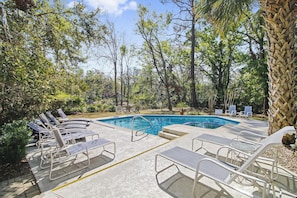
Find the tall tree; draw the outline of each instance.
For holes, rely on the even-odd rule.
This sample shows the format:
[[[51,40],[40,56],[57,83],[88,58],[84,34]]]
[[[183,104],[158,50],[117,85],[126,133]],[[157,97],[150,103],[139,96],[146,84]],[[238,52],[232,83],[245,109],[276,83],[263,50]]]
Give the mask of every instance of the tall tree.
[[[271,134],[284,127],[289,125],[294,126],[296,117],[295,106],[295,77],[296,63],[294,62],[295,58],[295,38],[296,26],[297,0],[259,0],[260,4],[260,8],[263,12],[263,17],[265,21],[265,28],[267,35],[268,45],[268,71],[269,79],[268,83],[269,91],[269,101],[268,118],[269,126],[268,133]],[[221,1],[215,0],[202,0],[200,4],[200,9],[202,14],[209,17],[208,19],[222,27],[226,26],[230,22],[241,16],[244,10],[248,9],[251,4],[256,1],[250,0],[246,1],[230,0]]]
[[[245,92],[245,93],[240,95],[240,99],[244,100],[243,103],[250,104],[254,102],[253,110],[258,112],[262,112],[267,115],[268,105],[268,78],[267,55],[267,47],[266,49],[267,41],[265,37],[264,21],[260,11],[256,12],[258,13],[247,12],[242,23],[242,28],[238,29],[238,34],[242,35],[243,47],[244,49],[248,50],[248,53],[244,52],[245,59],[243,61],[247,63],[248,66],[243,68],[241,71],[242,76],[241,85],[240,85]],[[264,90],[260,94],[259,90]]]
[[[123,99],[125,94],[124,91],[124,67],[123,69],[124,62],[124,58],[127,54],[127,49],[126,45],[122,45],[120,48],[120,68],[121,66],[120,71],[120,87],[121,95],[120,99],[121,97],[120,103],[122,107],[123,104]]]
[[[80,70],[75,70],[78,63],[85,60],[81,53],[82,46],[86,45],[93,41],[96,36],[100,37],[100,27],[97,15],[99,10],[92,12],[86,11],[85,6],[79,3],[71,8],[67,8],[63,7],[59,0],[50,3],[47,1],[38,2],[32,4],[33,1],[7,1],[0,2],[0,14],[2,18],[0,28],[1,47],[0,52],[0,84],[1,88],[0,93],[0,125],[6,122],[10,122],[15,119],[30,118],[50,107],[51,103],[54,99],[57,92],[66,91],[67,87],[67,81],[64,79],[72,78],[74,73],[80,74]],[[73,93],[78,93],[76,88],[72,87],[67,90]],[[13,4],[15,3],[23,2],[23,4]]]
[[[131,95],[131,84],[133,81],[133,77],[132,79],[133,73],[133,66],[132,62],[136,62],[135,58],[134,60],[136,54],[135,53],[135,46],[131,45],[131,46],[128,47],[128,46],[125,47],[126,49],[121,48],[123,57],[123,67],[125,68],[125,73],[123,76],[123,80],[122,80],[124,85],[123,88],[123,93],[126,98],[126,100],[128,106],[130,101]],[[125,64],[126,67],[124,67]],[[123,46],[125,46],[124,44]]]
[[[110,61],[113,65],[114,69],[114,92],[115,104],[117,107],[118,103],[118,84],[117,80],[118,72],[118,64],[120,53],[120,48],[121,42],[118,37],[115,27],[114,23],[112,23],[108,21],[107,24],[107,30],[106,28],[107,33],[106,33],[104,38],[103,39],[103,48],[105,48],[105,50],[100,52],[99,57],[101,57],[105,58]]]
[[[191,47],[190,54],[190,93],[191,95],[190,106],[198,108],[197,94],[196,91],[196,85],[195,64],[195,55],[196,33],[196,25],[198,18],[197,11],[196,13],[196,8],[197,0],[161,0],[161,2],[166,3],[170,1],[174,3],[179,9],[180,15],[186,15],[185,17],[180,16],[180,18],[174,18],[182,22],[176,26],[181,26],[181,28],[176,28],[177,35],[180,36],[180,32],[178,31],[184,31],[184,29],[188,29],[188,26],[190,26],[190,37],[190,43]]]
[[[220,108],[225,104],[225,108],[230,105],[225,101],[227,94],[228,87],[230,82],[231,70],[231,66],[235,63],[236,59],[236,48],[240,42],[240,41],[236,39],[237,35],[235,33],[231,33],[224,37],[220,37],[216,30],[213,26],[206,25],[202,31],[197,32],[197,45],[199,49],[200,58],[202,62],[200,69],[209,79],[214,87],[217,94],[215,107]]]
[[[169,24],[171,20],[171,14],[161,15],[157,15],[154,11],[151,15],[146,7],[140,7],[138,12],[140,18],[137,23],[137,27],[140,34],[144,40],[144,44],[145,46],[144,51],[149,58],[149,60],[154,67],[158,75],[161,82],[165,89],[167,98],[168,110],[172,111],[171,91],[172,69],[172,65],[168,61],[170,56],[170,52],[172,47],[167,40],[162,40],[161,36],[165,34],[165,31]]]

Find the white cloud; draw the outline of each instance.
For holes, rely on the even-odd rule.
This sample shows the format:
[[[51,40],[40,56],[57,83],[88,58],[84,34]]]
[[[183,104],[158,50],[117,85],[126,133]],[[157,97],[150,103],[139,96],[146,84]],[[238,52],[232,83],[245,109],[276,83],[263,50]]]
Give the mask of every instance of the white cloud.
[[[93,8],[100,8],[103,12],[107,12],[108,14],[121,15],[124,11],[129,10],[136,10],[137,8],[137,2],[133,0],[129,1],[125,0],[86,0],[87,5]]]

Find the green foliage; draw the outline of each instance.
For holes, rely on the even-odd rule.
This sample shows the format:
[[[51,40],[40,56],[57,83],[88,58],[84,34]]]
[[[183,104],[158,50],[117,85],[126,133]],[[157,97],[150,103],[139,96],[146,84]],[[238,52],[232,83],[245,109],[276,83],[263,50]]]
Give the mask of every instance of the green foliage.
[[[217,34],[215,28],[211,26],[206,25],[204,29],[197,33],[197,42],[198,48],[202,62],[200,69],[208,78],[211,82],[217,94],[216,102],[215,106],[219,106],[224,103],[224,98],[226,95],[227,91],[231,78],[231,71],[238,59],[237,54],[238,53],[237,48],[239,46],[240,42],[236,33],[231,33],[226,36],[222,38]]]
[[[23,120],[19,120],[17,121],[13,121],[12,123],[8,123],[4,124],[1,128],[0,139],[0,160],[1,164],[9,163],[14,164],[19,162],[25,157],[26,153],[26,145],[27,145],[30,138],[30,136],[32,132],[28,129],[27,125],[27,121]]]
[[[108,109],[108,112],[115,112],[116,111],[116,107],[112,105],[110,105]]]
[[[46,1],[36,2],[35,7],[26,13],[21,10],[15,10],[14,1],[7,0],[1,3],[1,8],[0,13],[3,17],[3,25],[0,26],[0,36],[1,40],[0,49],[0,84],[1,88],[0,93],[0,126],[4,123],[11,122],[17,118],[31,118],[44,110],[52,108],[51,105],[58,106],[55,102],[55,95],[61,91],[71,95],[82,96],[82,92],[86,90],[87,86],[82,80],[83,73],[81,69],[77,69],[78,64],[86,60],[81,54],[83,47],[100,38],[102,31],[104,31],[104,27],[100,25],[97,16],[98,10],[90,12],[82,4],[78,3],[72,8],[66,8],[61,4],[59,0],[51,2]]]
[[[93,113],[91,112],[97,112],[98,111],[96,106],[94,105],[90,106],[87,107],[87,112]]]
[[[110,108],[110,106],[114,106],[113,105],[109,105],[105,103],[101,104],[99,104],[98,107],[98,111],[101,112],[108,112]]]
[[[184,102],[179,102],[177,105],[177,107],[187,107],[188,105]]]

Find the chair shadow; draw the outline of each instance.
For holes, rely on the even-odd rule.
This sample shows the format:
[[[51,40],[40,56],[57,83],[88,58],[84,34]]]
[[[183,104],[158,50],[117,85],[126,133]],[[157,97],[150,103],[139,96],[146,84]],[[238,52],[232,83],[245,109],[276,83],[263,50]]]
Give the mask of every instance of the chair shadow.
[[[278,167],[279,169],[279,174],[276,180],[275,181],[275,185],[281,189],[283,194],[287,194],[291,196],[297,197],[297,175],[293,173],[282,167]]]
[[[102,153],[98,155],[92,156],[90,159],[90,164],[88,167],[84,168],[83,169],[65,176],[61,178],[54,180],[50,180],[49,177],[49,168],[42,169],[39,167],[40,161],[40,157],[39,155],[35,153],[28,157],[28,161],[37,184],[40,190],[40,192],[45,192],[52,189],[59,187],[61,185],[67,185],[67,183],[75,182],[75,181],[100,171],[100,167],[105,165],[114,160],[115,159]],[[70,163],[67,167],[57,171],[55,174],[56,175],[67,173],[67,171],[71,171],[74,169],[78,169],[86,164],[86,163],[85,159],[84,161],[79,161],[74,164]]]
[[[160,188],[171,196],[175,198],[192,198],[192,189],[194,181],[193,179],[186,175],[180,172],[178,172],[173,175],[161,183],[158,184]],[[217,190],[203,184],[199,182],[199,186],[195,189],[195,196],[198,197],[205,198],[222,197],[229,198],[231,194],[225,194],[226,191],[223,188],[221,191],[217,191]]]

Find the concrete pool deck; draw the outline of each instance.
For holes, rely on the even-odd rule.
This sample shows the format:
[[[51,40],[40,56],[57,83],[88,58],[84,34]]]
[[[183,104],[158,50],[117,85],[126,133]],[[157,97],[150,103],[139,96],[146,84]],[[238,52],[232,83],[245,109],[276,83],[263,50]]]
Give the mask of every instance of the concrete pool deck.
[[[104,123],[96,122],[90,125],[88,129],[98,132],[100,136],[116,143],[116,157],[111,161],[98,157],[92,158],[90,167],[78,172],[54,181],[50,181],[48,177],[49,169],[41,170],[39,167],[39,154],[33,147],[27,157],[38,186],[42,193],[41,196],[50,198],[55,197],[94,197],[107,198],[122,197],[120,198],[131,197],[163,198],[172,197],[191,197],[191,189],[193,182],[193,172],[187,170],[183,170],[184,175],[180,174],[175,175],[161,185],[158,185],[155,176],[155,155],[158,153],[173,147],[178,146],[191,150],[192,139],[201,134],[206,133],[231,138],[236,137],[236,133],[242,130],[249,130],[261,134],[265,134],[267,130],[267,122],[259,121],[249,119],[229,118],[241,122],[237,125],[229,125],[221,127],[217,129],[209,129],[180,125],[172,125],[165,128],[181,131],[187,134],[171,141],[154,135],[148,135],[131,142],[131,131],[117,127],[112,127]],[[205,193],[203,197],[215,197],[221,194],[221,189],[212,180],[202,180],[202,185],[200,185],[200,190]],[[230,196],[222,196],[225,197],[247,197],[239,193],[228,188],[223,188],[230,193]],[[212,144],[206,145],[209,152],[215,153],[218,147]],[[294,178],[291,185],[297,185],[296,175],[288,171]],[[286,195],[281,196],[286,198]]]

